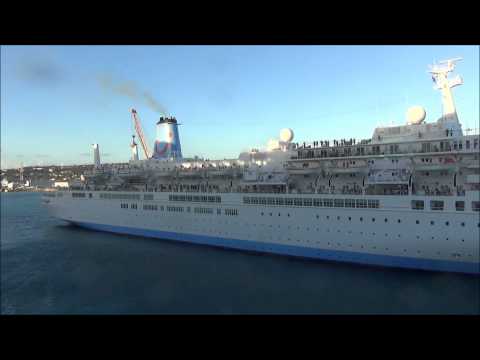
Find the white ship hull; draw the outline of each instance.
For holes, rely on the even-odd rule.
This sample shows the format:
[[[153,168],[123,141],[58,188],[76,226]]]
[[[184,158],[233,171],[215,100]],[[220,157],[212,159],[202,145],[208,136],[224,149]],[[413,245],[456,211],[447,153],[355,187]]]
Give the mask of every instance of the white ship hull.
[[[168,196],[186,193],[148,192],[121,192],[125,195],[139,196],[136,200],[128,200],[101,198],[101,191],[84,191],[85,198],[72,198],[72,192],[61,192],[45,195],[45,203],[53,215],[68,222],[90,229],[238,249],[327,260],[373,265],[476,274],[480,273],[479,255],[480,213],[467,208],[471,201],[478,201],[478,192],[459,197],[391,196],[328,195],[314,194],[261,194],[229,193],[215,194],[189,193],[188,195],[221,196],[221,203],[174,201]],[[371,200],[379,200],[378,208],[318,207],[313,205],[300,206],[245,204],[245,196],[273,199],[279,198]],[[424,210],[411,210],[411,200],[424,200],[426,205],[432,200],[444,200],[444,210],[431,210],[426,206]],[[455,202],[460,200],[468,204],[464,211],[456,211]],[[154,200],[144,200],[144,195],[152,196]]]

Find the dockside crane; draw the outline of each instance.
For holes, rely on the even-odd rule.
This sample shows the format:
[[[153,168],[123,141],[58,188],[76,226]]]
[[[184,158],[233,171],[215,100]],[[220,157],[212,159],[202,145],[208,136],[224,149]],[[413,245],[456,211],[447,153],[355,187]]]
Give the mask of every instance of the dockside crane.
[[[136,132],[140,141],[146,159],[150,159],[152,155],[150,151],[144,134],[141,125],[140,121],[138,117],[137,112],[136,110],[132,108],[131,110],[132,118]]]

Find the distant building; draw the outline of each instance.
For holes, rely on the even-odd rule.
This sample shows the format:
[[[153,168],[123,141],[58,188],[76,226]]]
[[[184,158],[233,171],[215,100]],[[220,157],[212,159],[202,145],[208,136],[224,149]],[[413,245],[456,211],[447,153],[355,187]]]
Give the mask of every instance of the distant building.
[[[69,185],[68,181],[55,181],[54,183],[54,187],[67,188],[69,187]]]

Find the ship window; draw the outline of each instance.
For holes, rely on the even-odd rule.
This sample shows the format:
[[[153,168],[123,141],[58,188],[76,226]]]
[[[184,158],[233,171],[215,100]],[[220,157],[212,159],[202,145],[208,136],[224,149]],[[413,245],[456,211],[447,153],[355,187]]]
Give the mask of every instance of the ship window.
[[[220,196],[216,196],[216,202],[219,203],[221,202],[221,197]]]
[[[345,207],[351,208],[355,208],[355,200],[353,199],[345,199]]]
[[[455,204],[456,207],[456,211],[464,211],[465,209],[465,202],[463,201],[456,201]]]
[[[303,203],[302,199],[298,198],[297,198],[295,199],[294,200],[294,205],[297,206],[302,206],[303,204]]]
[[[284,205],[284,198],[276,198],[276,205]]]
[[[344,200],[342,199],[335,199],[334,202],[334,206],[337,207],[344,207]]]
[[[312,206],[312,199],[303,199],[303,205],[306,206]]]
[[[313,199],[313,206],[320,207],[322,207],[322,200],[320,199]]]
[[[480,201],[472,201],[472,211],[474,211],[479,212],[480,210]]]
[[[429,202],[431,203],[430,204],[431,210],[443,210],[444,208],[444,201],[433,200]]]
[[[289,206],[293,205],[293,199],[289,198],[286,198],[285,201],[285,205]]]
[[[267,197],[267,204],[270,205],[275,205],[275,198],[273,198],[269,197],[268,199]]]
[[[411,203],[411,208],[415,210],[424,210],[424,201],[422,200],[412,200]]]
[[[153,194],[145,194],[144,196],[144,200],[153,200]]]
[[[379,208],[379,200],[368,200],[368,208]]]
[[[248,197],[244,197],[243,200],[244,203],[246,204],[250,204],[250,198]]]
[[[359,208],[366,208],[367,206],[367,200],[363,199],[357,199],[356,202],[356,207]]]
[[[333,207],[333,200],[331,199],[323,199],[324,206],[327,207]]]
[[[263,205],[266,205],[266,198],[262,197],[260,198],[259,199],[259,203]]]

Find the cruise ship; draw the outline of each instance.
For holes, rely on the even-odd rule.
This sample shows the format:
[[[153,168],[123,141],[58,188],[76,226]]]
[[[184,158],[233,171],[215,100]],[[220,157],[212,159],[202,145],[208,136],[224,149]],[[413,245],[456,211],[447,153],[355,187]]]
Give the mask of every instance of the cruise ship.
[[[183,158],[177,119],[163,115],[156,124],[156,137],[152,152],[143,133],[136,111],[132,109],[131,114],[144,156],[139,160],[139,150],[134,135],[131,144],[131,159],[125,164],[101,164],[98,144],[94,146],[94,170],[66,189],[45,193],[42,200],[53,216],[75,225],[95,230],[134,235],[234,249],[364,265],[479,274],[480,202],[480,137],[477,129],[462,129],[452,96],[452,88],[463,83],[461,76],[451,76],[460,57],[432,65],[429,71],[435,86],[441,93],[443,109],[442,116],[435,121],[427,122],[425,109],[418,105],[407,109],[405,125],[376,127],[370,139],[357,140],[353,138],[295,143],[292,129],[281,129],[278,139],[269,140],[265,149],[252,149],[232,159]]]

